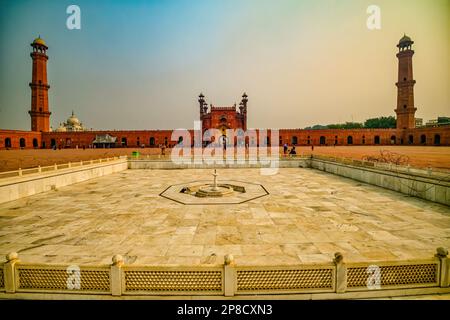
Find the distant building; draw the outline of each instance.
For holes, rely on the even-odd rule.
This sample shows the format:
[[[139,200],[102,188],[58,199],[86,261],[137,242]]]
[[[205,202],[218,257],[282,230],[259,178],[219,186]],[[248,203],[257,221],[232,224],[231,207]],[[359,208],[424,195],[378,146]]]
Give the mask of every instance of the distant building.
[[[115,147],[116,141],[117,141],[117,137],[114,137],[108,134],[97,134],[93,143],[94,147],[99,148],[111,148]]]
[[[239,111],[236,105],[223,107],[213,106],[211,103],[209,110],[203,94],[201,93],[198,100],[199,104],[200,118],[202,125],[203,132],[204,132],[210,129],[219,129],[222,135],[221,138],[223,143],[230,143],[229,139],[226,135],[227,129],[236,129],[240,128],[245,131],[247,128],[247,107],[248,97],[246,93],[243,93],[241,101],[239,105]]]
[[[426,127],[437,127],[438,124],[438,120],[437,119],[433,119],[426,122]]]
[[[446,126],[450,125],[450,117],[439,117],[436,119],[432,119],[426,122],[426,126],[429,127],[435,127]]]
[[[72,110],[72,115],[68,118],[66,122],[62,123],[60,123],[60,126],[54,131],[59,132],[70,132],[85,131],[87,130],[79,120],[74,114]]]
[[[423,127],[423,120],[415,118],[416,108],[414,104],[414,86],[416,82],[413,77],[413,40],[405,34],[397,45],[398,69],[396,114],[396,128],[378,129],[359,128],[349,129],[279,129],[278,141],[270,141],[271,129],[267,130],[267,141],[259,141],[259,137],[245,137],[245,142],[249,145],[269,145],[277,143],[281,146],[285,144],[302,146],[379,145],[450,145],[450,118],[442,117],[428,122]],[[32,70],[30,115],[31,119],[31,131],[9,130],[0,130],[0,149],[37,148],[71,148],[95,146],[100,147],[151,147],[156,148],[162,145],[172,147],[183,140],[181,136],[172,140],[173,130],[105,130],[99,131],[87,130],[73,113],[70,117],[55,130],[50,130],[50,116],[48,94],[49,86],[47,76],[47,44],[39,37],[33,41],[31,55],[33,66]],[[248,103],[248,96],[244,93],[239,105],[217,106],[207,104],[203,93],[199,97],[199,116],[204,134],[209,129],[215,129],[219,131],[221,142],[237,145],[236,137],[227,136],[229,129],[247,131]],[[189,130],[192,138],[194,130]]]
[[[448,125],[450,125],[450,117],[439,117],[437,118],[438,124],[439,126]]]
[[[423,118],[415,118],[415,127],[422,127],[423,125]]]

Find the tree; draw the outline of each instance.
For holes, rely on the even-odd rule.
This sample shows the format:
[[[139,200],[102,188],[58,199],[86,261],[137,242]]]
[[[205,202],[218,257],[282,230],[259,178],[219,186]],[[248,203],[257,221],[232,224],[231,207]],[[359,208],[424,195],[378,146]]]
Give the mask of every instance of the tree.
[[[328,129],[328,126],[322,125],[315,125],[313,126],[306,127],[303,129],[310,130],[315,130],[324,129]]]
[[[330,129],[354,129],[363,128],[363,124],[362,123],[352,122],[347,122],[344,124],[331,124],[327,126]]]
[[[382,117],[367,119],[364,124],[365,129],[366,128],[375,128],[373,129],[380,128],[396,128],[396,121],[395,117],[391,116],[387,116],[389,117]]]
[[[343,124],[316,125],[304,128],[309,130],[328,129],[349,129],[372,128],[396,128],[396,119],[392,115],[387,117],[380,117],[376,118],[368,119],[364,123],[354,122],[347,122]],[[445,120],[443,116],[442,119]]]

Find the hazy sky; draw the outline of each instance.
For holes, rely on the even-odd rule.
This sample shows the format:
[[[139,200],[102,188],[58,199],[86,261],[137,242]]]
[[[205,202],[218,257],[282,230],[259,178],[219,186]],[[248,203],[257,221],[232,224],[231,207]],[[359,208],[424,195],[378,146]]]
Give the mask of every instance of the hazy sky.
[[[414,67],[416,116],[426,120],[450,114],[450,0],[316,0],[312,1],[286,0],[94,1],[70,0],[38,1],[0,0],[0,128],[29,130],[30,88],[31,73],[30,42],[40,34],[49,47],[48,71],[51,124],[54,128],[67,119],[72,109],[88,128],[105,129],[158,129],[191,128],[198,117],[197,95],[203,91],[209,103],[222,106],[238,103],[244,90],[249,96],[249,127],[266,128],[300,128],[311,125],[364,120],[371,117],[393,115],[396,104],[397,52],[396,45],[405,32],[415,41]],[[66,26],[66,7],[76,3],[81,9],[81,30],[68,30]],[[366,27],[367,7],[373,4],[381,7],[381,30],[370,30]]]

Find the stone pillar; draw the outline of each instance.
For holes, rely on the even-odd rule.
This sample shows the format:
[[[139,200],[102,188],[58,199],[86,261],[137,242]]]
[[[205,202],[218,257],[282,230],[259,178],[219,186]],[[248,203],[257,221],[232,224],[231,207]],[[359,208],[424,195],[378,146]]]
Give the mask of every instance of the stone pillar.
[[[335,254],[335,258],[333,260],[336,266],[336,293],[343,293],[346,291],[347,287],[347,268],[343,260],[343,256],[340,252],[336,252]]]
[[[18,254],[16,252],[12,252],[8,254],[7,253],[6,258],[7,262],[4,265],[4,279],[5,289],[6,293],[15,293],[16,289],[15,266],[16,263],[20,262],[18,258]]]
[[[229,254],[224,256],[224,295],[227,296],[233,296],[235,295],[236,287],[236,274],[234,258],[231,254]]]
[[[440,261],[440,287],[449,287],[450,285],[450,260],[448,257],[448,250],[442,247],[438,247],[436,251],[435,257],[437,257]]]
[[[122,290],[122,272],[121,268],[124,262],[123,259],[124,258],[120,255],[116,255],[112,257],[112,262],[113,262],[111,266],[110,279],[111,292],[113,296],[121,296]]]

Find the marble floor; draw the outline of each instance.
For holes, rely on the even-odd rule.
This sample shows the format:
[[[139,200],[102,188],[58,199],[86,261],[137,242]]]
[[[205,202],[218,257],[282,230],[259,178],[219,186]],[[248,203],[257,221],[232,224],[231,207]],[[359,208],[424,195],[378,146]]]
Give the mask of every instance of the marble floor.
[[[219,169],[220,178],[253,182],[264,186],[269,195],[240,204],[214,205],[183,205],[159,195],[172,184],[211,179],[211,170],[129,170],[0,205],[0,253],[2,261],[8,252],[17,251],[23,262],[90,264],[109,263],[114,254],[122,254],[128,264],[170,264],[193,265],[222,263],[224,254],[233,254],[238,265],[283,265],[332,261],[334,252],[340,251],[348,262],[431,258],[439,246],[450,247],[450,208],[377,187],[311,169],[287,168],[272,176],[261,176],[259,169]]]

